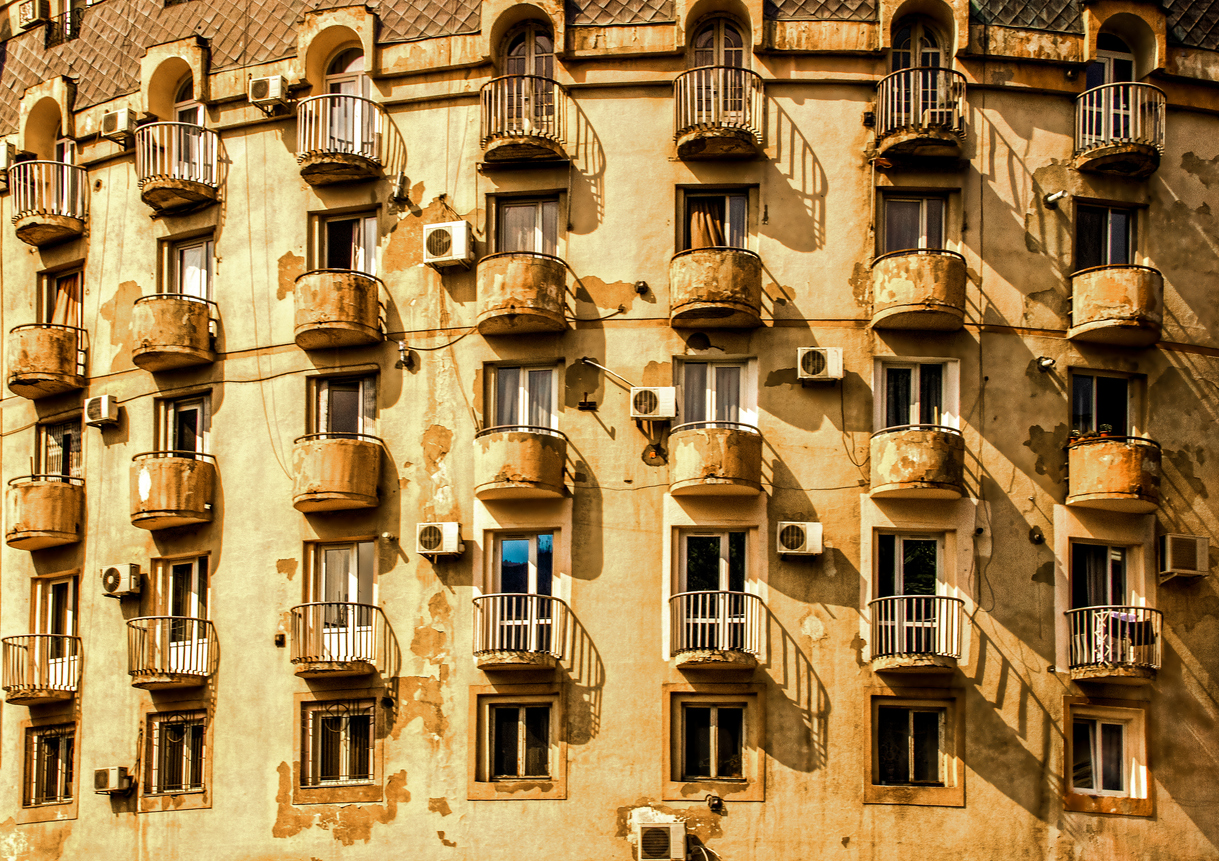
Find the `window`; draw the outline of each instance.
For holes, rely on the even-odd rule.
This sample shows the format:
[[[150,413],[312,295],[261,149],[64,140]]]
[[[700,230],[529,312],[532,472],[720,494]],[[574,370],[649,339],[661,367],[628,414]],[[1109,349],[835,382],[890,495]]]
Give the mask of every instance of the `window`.
[[[1065,718],[1066,732],[1065,768],[1067,789],[1064,806],[1069,810],[1149,816],[1153,813],[1149,788],[1150,782],[1147,765],[1145,704],[1122,700],[1074,698],[1066,698]]]
[[[36,473],[46,480],[57,477],[70,478],[78,478],[82,476],[81,452],[81,417],[77,416],[67,421],[37,425]]]
[[[1071,609],[1080,609],[1089,607],[1123,605],[1128,600],[1126,573],[1126,548],[1078,542],[1071,542]]]
[[[324,378],[313,381],[314,396],[311,413],[311,432],[332,437],[354,438],[362,434],[372,434],[376,403],[376,386],[374,377],[345,377],[341,378]]]
[[[77,603],[77,587],[75,575],[67,577],[46,577],[35,579],[34,586],[36,607],[35,616],[35,632],[39,634],[49,634],[58,637],[72,637],[76,635],[75,618]],[[50,647],[52,660],[65,657],[75,651],[62,642],[53,641]]]
[[[1085,67],[1086,89],[1091,89],[1113,83],[1132,82],[1134,78],[1134,55],[1129,46],[1121,39],[1111,33],[1098,33],[1097,46],[1097,58]]]
[[[756,395],[755,380],[749,362],[708,362],[686,361],[681,363],[682,396],[681,401],[681,423],[686,424],[696,422],[706,422],[713,427],[743,424],[752,426],[756,419]]]
[[[1072,788],[1077,792],[1100,795],[1105,794],[1124,795],[1128,793],[1129,775],[1125,752],[1126,723],[1117,721],[1083,717],[1075,717],[1072,722]]]
[[[209,666],[208,584],[209,580],[209,558],[205,556],[188,559],[163,561],[160,565],[160,578],[158,601],[160,612],[169,617],[167,625],[163,628],[168,654],[162,657],[168,661],[167,669],[171,672],[199,674],[206,671]]]
[[[492,414],[494,418],[493,425],[497,427],[524,427],[532,430],[558,427],[558,406],[555,367],[495,366],[493,375],[494,381]]]
[[[325,86],[327,93],[332,94],[368,97],[369,81],[365,71],[365,58],[362,50],[356,46],[339,51],[327,66]]]
[[[915,68],[934,68],[942,66],[942,55],[939,38],[933,30],[920,20],[903,20],[893,36],[891,52],[891,71],[896,71]]]
[[[490,745],[492,763],[491,772],[493,780],[548,779],[551,773],[550,757],[551,709],[548,704],[530,705],[492,705],[490,709],[492,729]]]
[[[698,531],[682,534],[681,591],[721,591],[744,592],[746,576],[746,531],[719,531],[709,532]]]
[[[71,802],[73,796],[75,737],[75,724],[27,728],[25,742],[25,775],[23,797],[23,806],[30,807]]]
[[[1122,377],[1083,373],[1071,373],[1072,401],[1072,431],[1084,436],[1098,433],[1125,436],[1131,433],[1130,408],[1130,379]]]
[[[558,687],[554,685],[510,685],[499,684],[471,687],[470,749],[475,752],[470,773],[469,798],[476,800],[507,799],[560,799],[566,797],[566,746],[562,700]]]
[[[193,77],[188,75],[178,88],[175,94],[173,117],[175,122],[192,125],[199,126],[204,125],[203,105],[195,99]]]
[[[210,421],[210,398],[205,395],[161,401],[161,424],[160,433],[162,450],[173,451],[175,456],[188,458],[207,453],[208,447],[207,443]]]
[[[879,429],[919,426],[956,428],[958,422],[957,411],[957,365],[949,362],[885,361],[879,364],[879,394],[876,419]]]
[[[497,202],[497,247],[500,252],[520,252],[544,254],[554,256],[557,252],[559,202],[556,198],[534,200],[502,199]]]
[[[214,265],[214,242],[210,235],[165,244],[165,276],[162,281],[165,292],[203,300],[211,300]]]
[[[377,270],[378,233],[376,213],[366,213],[327,218],[322,221],[322,244],[319,268],[360,272],[375,277]]]
[[[664,689],[666,698],[664,728],[668,741],[664,796],[668,800],[703,796],[708,793],[743,801],[763,801],[765,793],[765,756],[761,749],[761,734],[765,721],[763,698],[759,694],[761,687],[755,684],[728,684],[699,682],[696,689],[688,684],[665,684]]]
[[[939,786],[944,785],[941,746],[944,733],[945,709],[889,706],[879,706],[877,716],[877,742],[878,756],[877,783],[884,785],[912,785],[917,784]]]
[[[932,535],[906,535],[882,534],[878,536],[876,598],[901,595],[936,595],[942,538]]]
[[[745,249],[747,240],[748,193],[742,189],[710,193],[698,192],[687,192],[684,197],[685,207],[683,250],[714,247]]]
[[[682,708],[682,779],[687,781],[700,780],[742,780],[744,776],[743,765],[745,708],[744,704],[712,705],[685,703]]]
[[[956,654],[956,626],[951,618],[941,618],[942,613],[956,613],[936,600],[943,552],[943,537],[936,535],[882,534],[877,535],[876,574],[871,615],[873,626],[871,652],[874,657],[899,654]]]
[[[877,683],[870,699],[867,715],[870,751],[866,761],[864,803],[871,803],[937,806],[964,806],[965,773],[962,764],[964,749],[964,700],[961,690],[953,688],[929,689],[924,686],[896,688]]]
[[[374,703],[370,700],[306,703],[302,708],[301,782],[304,787],[345,786],[373,783],[374,779]]]
[[[304,628],[299,634],[301,641],[297,644],[304,654],[312,655],[323,661],[377,663],[380,656],[379,631],[376,622],[375,546],[372,540],[315,545],[311,575],[306,584],[306,599],[312,606],[306,608],[303,616]]]
[[[319,108],[324,111],[323,128],[324,146],[328,151],[354,153],[373,158],[380,152],[380,135],[377,109],[366,101],[370,95],[370,82],[365,70],[365,58],[361,47],[349,47],[336,54],[327,65],[324,87],[326,95],[348,97],[327,99]],[[330,268],[348,268],[374,274],[372,268],[364,269],[358,266],[336,266]]]
[[[43,274],[40,279],[42,284],[39,313],[39,322],[48,324],[81,327],[81,303],[83,279],[83,271],[76,269],[71,271]]]
[[[554,78],[554,57],[553,40],[549,30],[540,24],[531,22],[509,40],[505,55],[504,74],[512,76],[530,75],[550,80]]]
[[[145,795],[157,795],[202,792],[204,788],[206,714],[200,711],[152,714],[148,717],[145,788]]]
[[[946,202],[943,197],[902,196],[886,195],[883,199],[883,254],[923,249],[940,250],[945,248],[944,229]]]
[[[1101,266],[1127,265],[1132,263],[1135,240],[1136,213],[1134,209],[1105,206],[1080,205],[1076,207],[1075,266],[1076,271]]]

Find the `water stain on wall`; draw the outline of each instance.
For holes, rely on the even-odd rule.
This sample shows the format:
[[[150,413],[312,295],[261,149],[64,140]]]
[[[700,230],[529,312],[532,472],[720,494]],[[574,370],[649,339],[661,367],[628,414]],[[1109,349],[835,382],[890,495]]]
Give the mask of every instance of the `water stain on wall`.
[[[1022,445],[1028,448],[1037,456],[1034,468],[1037,474],[1047,476],[1053,483],[1060,483],[1065,479],[1066,459],[1064,448],[1067,442],[1069,430],[1066,423],[1058,424],[1052,431],[1046,431],[1038,425],[1029,428],[1028,437]]]
[[[406,789],[407,775],[405,770],[390,775],[385,786],[385,803],[375,805],[339,804],[309,805],[306,809],[292,805],[292,766],[284,761],[277,768],[279,783],[276,799],[277,817],[272,829],[272,837],[287,838],[314,827],[330,831],[335,840],[346,846],[351,846],[358,840],[369,843],[373,826],[391,822],[396,818],[399,804],[410,802],[410,792]]]
[[[276,298],[281,301],[294,293],[296,279],[304,272],[304,261],[302,257],[289,252],[280,257],[278,261],[277,286]]]
[[[110,332],[111,344],[117,347],[111,362],[110,371],[115,372],[132,367],[131,351],[124,346],[132,344],[131,326],[134,304],[143,293],[142,289],[136,281],[126,281],[119,284],[115,293],[111,300],[101,305],[99,310],[101,317],[110,324]]]

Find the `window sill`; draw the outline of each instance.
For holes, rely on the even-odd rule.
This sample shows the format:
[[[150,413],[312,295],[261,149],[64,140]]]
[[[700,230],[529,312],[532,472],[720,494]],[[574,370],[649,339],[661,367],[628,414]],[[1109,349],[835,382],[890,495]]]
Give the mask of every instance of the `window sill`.
[[[702,779],[692,780],[666,781],[664,789],[664,799],[672,801],[700,799],[709,794],[714,794],[731,801],[764,801],[764,784],[759,780],[737,780]]]
[[[1149,817],[1154,814],[1153,799],[1102,795],[1093,795],[1068,791],[1064,798],[1064,810],[1107,815],[1120,815]]]
[[[302,787],[298,785],[294,791],[293,803],[298,805],[315,804],[360,803],[375,803],[383,800],[383,787],[376,783],[355,785]]]
[[[58,802],[49,802],[33,806],[24,806],[20,809],[16,820],[18,824],[27,824],[76,819],[78,815],[77,799],[73,798]]]
[[[891,785],[870,784],[865,786],[864,804],[887,804],[923,806],[965,807],[964,786]]]
[[[139,813],[149,813],[184,810],[211,809],[211,789],[205,789],[171,793],[145,794],[140,796],[139,803]]]
[[[469,785],[468,800],[564,800],[567,796],[565,782],[551,778],[549,779],[537,779],[474,781]]]

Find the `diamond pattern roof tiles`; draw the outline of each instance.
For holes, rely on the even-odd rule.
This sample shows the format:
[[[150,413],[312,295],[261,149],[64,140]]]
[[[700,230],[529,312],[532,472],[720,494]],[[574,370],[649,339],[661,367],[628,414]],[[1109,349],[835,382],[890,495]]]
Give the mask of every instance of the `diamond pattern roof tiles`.
[[[566,7],[567,23],[573,26],[597,26],[662,22],[674,21],[674,5],[672,0],[568,0]]]
[[[775,20],[827,20],[872,21],[876,19],[876,0],[766,0],[764,7],[764,15]]]

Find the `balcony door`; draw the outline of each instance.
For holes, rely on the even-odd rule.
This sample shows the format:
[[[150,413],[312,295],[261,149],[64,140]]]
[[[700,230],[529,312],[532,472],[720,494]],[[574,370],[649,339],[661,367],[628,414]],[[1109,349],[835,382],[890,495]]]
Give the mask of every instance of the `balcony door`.
[[[207,441],[210,419],[209,403],[207,397],[196,397],[164,402],[164,422],[163,433],[166,450],[174,452],[175,457],[192,458],[207,452]]]
[[[540,367],[500,366],[495,369],[495,386],[494,426],[524,429],[534,432],[542,432],[557,427],[557,387],[555,383],[555,369],[551,367]]]
[[[326,602],[319,619],[322,627],[320,647],[325,661],[376,661],[376,649],[373,637],[374,573],[374,543],[370,541],[342,543],[318,547],[318,561],[313,588],[314,601]]]
[[[81,303],[83,273],[79,270],[53,274],[43,276],[44,290],[40,311],[40,321],[47,324],[80,327]]]
[[[894,84],[891,108],[897,125],[956,125],[952,112],[952,81],[950,76],[941,70],[943,55],[938,35],[920,20],[903,22],[894,34],[890,57],[891,71],[919,70],[897,77]]]
[[[746,406],[746,402],[752,404],[754,398],[746,396],[743,390],[747,368],[741,363],[685,362],[682,367],[681,423],[704,422],[713,427],[734,427],[740,423],[750,424],[754,419],[754,411]]]
[[[167,144],[170,148],[167,159],[171,174],[174,178],[211,183],[210,160],[204,158],[204,143],[201,131],[204,124],[203,106],[195,97],[192,77],[188,75],[176,92],[173,116],[175,122],[183,125],[172,126]]]
[[[211,295],[214,243],[210,237],[175,244],[173,252],[175,272],[169,286],[171,292],[202,300],[210,300]]]
[[[1092,608],[1092,612],[1073,615],[1071,635],[1075,654],[1086,656],[1089,663],[1118,663],[1141,662],[1155,645],[1156,637],[1150,618],[1129,606],[1132,601],[1128,577],[1126,548],[1105,545],[1074,542],[1071,546],[1071,610]]]
[[[743,650],[746,645],[746,531],[698,531],[682,534],[679,589],[684,595],[678,616],[679,636],[686,648],[704,648],[724,650]]]
[[[353,98],[330,99],[327,125],[329,136],[329,147],[332,151],[353,153],[371,157],[375,154],[375,117],[370,105],[364,100],[369,98],[370,83],[365,71],[365,56],[360,48],[349,48],[336,55],[328,66],[325,81],[326,94]]]
[[[1085,146],[1112,140],[1128,139],[1131,135],[1132,123],[1131,89],[1124,87],[1108,87],[1084,101]],[[1096,90],[1107,85],[1133,82],[1135,57],[1128,45],[1118,37],[1110,33],[1100,33],[1098,37],[1096,58],[1085,67],[1086,90]]]
[[[37,473],[45,480],[57,480],[66,481],[70,478],[81,476],[81,423],[78,416],[70,421],[38,425]]]
[[[166,626],[169,666],[171,672],[203,674],[208,666],[208,641],[206,620],[208,616],[208,556],[173,562],[167,565],[164,575],[164,613],[171,618]]]
[[[81,213],[77,201],[82,199],[83,191],[80,186],[80,171],[65,167],[62,172],[54,194],[49,196],[57,208],[57,214],[79,217]],[[75,166],[77,157],[77,150],[75,140],[62,135],[62,130],[58,130],[56,136],[54,161],[63,165]]]
[[[531,23],[510,39],[505,53],[504,74],[512,78],[506,84],[508,88],[506,109],[509,130],[525,134],[530,134],[548,130],[552,126],[555,108],[554,77],[554,45],[550,33],[541,24]]]
[[[874,617],[880,630],[876,632],[884,654],[899,653],[912,654],[951,653],[951,644],[938,642],[937,605],[935,599],[940,568],[941,540],[938,536],[881,534],[877,538],[877,572],[875,598],[904,598],[882,603]]]
[[[694,35],[692,60],[694,68],[704,70],[696,73],[695,88],[696,116],[704,120],[730,125],[744,121],[744,72],[745,49],[742,34],[732,23],[722,18],[716,18],[704,24]]]
[[[314,433],[325,434],[331,438],[354,438],[371,431],[370,427],[375,408],[375,387],[373,378],[323,378],[315,382],[316,399],[314,407]]]
[[[331,218],[324,221],[324,259],[322,268],[358,272],[375,277],[377,268],[378,227],[376,213]]]
[[[552,648],[553,630],[551,602],[536,596],[552,596],[553,577],[554,533],[524,534],[503,535],[497,538],[496,592],[501,594],[495,633],[498,643],[496,649],[547,652]]]
[[[501,252],[524,252],[555,256],[557,249],[558,225],[558,201],[554,199],[532,200],[518,200],[509,199],[499,201],[497,208],[497,249]]]
[[[73,688],[77,677],[77,666],[78,658],[76,650],[67,638],[75,636],[77,597],[76,578],[70,577],[58,579],[37,581],[37,617],[35,621],[36,633],[53,636],[37,639],[34,649],[42,651],[36,657],[35,667],[42,665],[44,656],[46,670],[45,687],[63,690]],[[34,679],[36,683],[42,684],[43,680]]]

